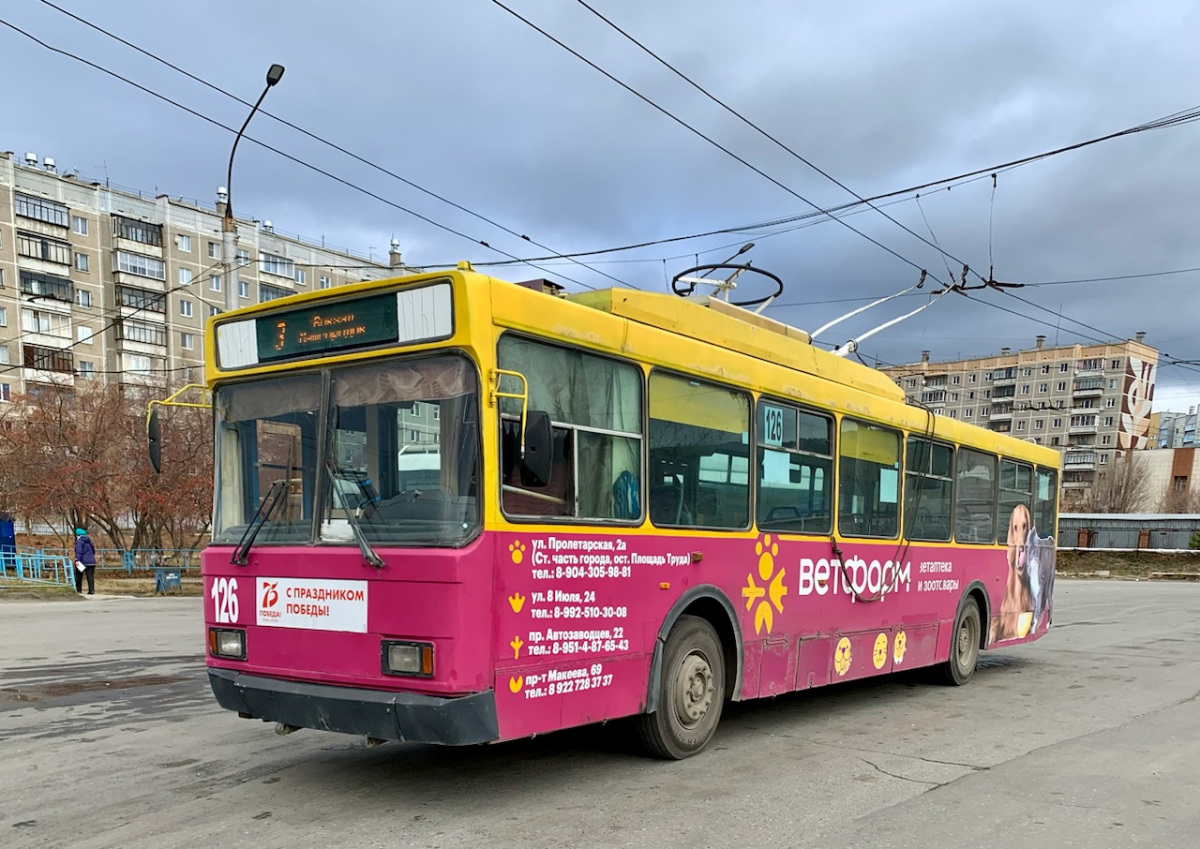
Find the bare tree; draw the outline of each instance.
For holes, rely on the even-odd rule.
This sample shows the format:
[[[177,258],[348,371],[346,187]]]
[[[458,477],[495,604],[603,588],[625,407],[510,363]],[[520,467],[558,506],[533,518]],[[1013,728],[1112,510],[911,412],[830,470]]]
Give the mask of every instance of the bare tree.
[[[1134,460],[1132,451],[1114,454],[1113,461],[1106,469],[1098,471],[1091,487],[1086,490],[1071,491],[1072,497],[1068,500],[1071,511],[1093,513],[1129,513],[1142,511],[1151,499],[1147,479]]]

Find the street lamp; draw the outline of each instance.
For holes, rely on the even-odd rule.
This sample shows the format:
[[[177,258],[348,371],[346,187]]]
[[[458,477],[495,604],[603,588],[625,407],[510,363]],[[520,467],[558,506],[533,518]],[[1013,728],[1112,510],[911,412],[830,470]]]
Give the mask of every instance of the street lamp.
[[[225,212],[223,218],[222,260],[225,290],[226,311],[234,310],[237,305],[238,293],[233,271],[236,259],[236,249],[237,231],[232,206],[232,176],[233,162],[238,143],[250,121],[258,109],[269,90],[280,81],[284,73],[284,66],[272,63],[266,75],[266,86],[255,103],[236,136],[230,153],[225,190]]]

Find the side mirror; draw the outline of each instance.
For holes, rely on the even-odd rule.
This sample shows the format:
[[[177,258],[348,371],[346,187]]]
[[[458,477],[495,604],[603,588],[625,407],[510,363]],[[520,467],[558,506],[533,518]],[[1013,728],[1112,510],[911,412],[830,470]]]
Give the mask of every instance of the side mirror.
[[[521,464],[521,481],[523,486],[543,487],[549,483],[553,461],[553,437],[549,414],[539,410],[531,410],[527,412],[524,424],[524,454]]]
[[[161,473],[161,428],[159,420],[159,410],[155,405],[149,412],[147,423],[147,440],[150,461],[155,473]]]

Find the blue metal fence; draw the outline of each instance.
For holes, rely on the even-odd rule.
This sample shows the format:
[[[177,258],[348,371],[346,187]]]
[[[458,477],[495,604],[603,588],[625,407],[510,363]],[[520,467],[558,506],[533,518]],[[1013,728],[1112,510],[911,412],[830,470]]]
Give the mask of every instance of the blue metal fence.
[[[18,580],[74,586],[74,549],[56,548],[32,549],[18,548],[15,553],[0,553],[0,578],[14,578]],[[167,568],[182,573],[199,569],[199,549],[144,548],[131,550],[115,549],[96,549],[97,571],[120,572],[130,575],[135,572]]]

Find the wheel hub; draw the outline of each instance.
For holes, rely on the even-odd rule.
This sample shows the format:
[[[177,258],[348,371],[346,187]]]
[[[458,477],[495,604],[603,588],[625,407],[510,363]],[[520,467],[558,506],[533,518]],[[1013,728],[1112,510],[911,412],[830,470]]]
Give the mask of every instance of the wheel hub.
[[[690,654],[684,659],[679,668],[675,683],[675,696],[674,700],[675,712],[681,723],[689,727],[695,726],[703,719],[712,704],[714,696],[713,671],[707,660],[700,654]]]

